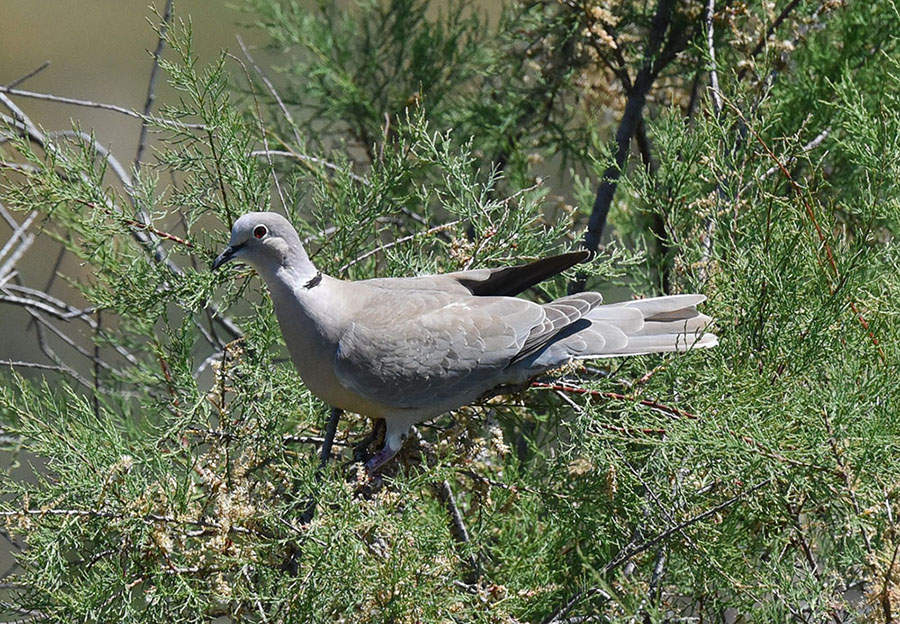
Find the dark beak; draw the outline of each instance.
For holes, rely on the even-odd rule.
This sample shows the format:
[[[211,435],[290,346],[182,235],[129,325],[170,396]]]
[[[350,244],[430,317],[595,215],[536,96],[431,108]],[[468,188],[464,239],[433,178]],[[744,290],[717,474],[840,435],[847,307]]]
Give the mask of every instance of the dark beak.
[[[216,270],[224,264],[232,260],[236,250],[233,246],[227,246],[224,250],[214,261],[212,265],[212,270]]]

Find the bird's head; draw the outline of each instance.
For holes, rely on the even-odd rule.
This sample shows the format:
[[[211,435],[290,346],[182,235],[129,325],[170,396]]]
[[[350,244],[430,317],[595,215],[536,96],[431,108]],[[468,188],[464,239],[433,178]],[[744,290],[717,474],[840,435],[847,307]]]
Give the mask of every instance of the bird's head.
[[[225,249],[214,261],[212,266],[214,270],[231,260],[240,260],[249,264],[258,270],[276,268],[294,261],[308,263],[308,257],[294,228],[286,218],[274,212],[252,212],[241,216],[233,225],[229,244]]]

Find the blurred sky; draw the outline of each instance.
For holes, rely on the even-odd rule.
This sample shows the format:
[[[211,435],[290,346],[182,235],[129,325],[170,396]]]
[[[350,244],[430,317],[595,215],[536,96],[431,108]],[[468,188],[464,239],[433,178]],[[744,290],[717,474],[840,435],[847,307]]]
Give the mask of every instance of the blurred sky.
[[[48,61],[51,65],[16,88],[118,105],[138,111],[143,109],[157,36],[147,19],[158,21],[147,1],[128,0],[2,0],[2,18],[0,22],[0,84],[8,84]],[[44,130],[69,130],[76,124],[84,131],[91,132],[127,167],[134,161],[141,124],[138,120],[113,112],[17,97],[12,99]],[[238,33],[251,48],[265,42],[265,35],[251,27],[253,16],[230,7],[231,3],[215,0],[179,0],[175,4],[176,19],[191,20],[195,51],[202,64],[214,61],[223,48],[242,56],[235,37]],[[48,361],[38,352],[33,329],[25,333],[29,317],[23,309],[0,303],[0,360]],[[46,283],[60,247],[56,242],[39,238],[19,263],[19,270],[28,286],[38,287]],[[156,106],[174,96],[161,73],[158,81]],[[82,272],[70,256],[60,270],[69,276]],[[51,292],[71,301],[71,290],[59,281]],[[0,248],[8,238],[11,229],[0,219]],[[154,0],[157,11],[162,14],[166,0]],[[152,154],[145,153],[144,160],[152,159]],[[260,51],[257,58],[266,56]]]
[[[18,88],[114,104],[138,110],[143,109],[152,57],[157,38],[147,19],[156,20],[148,3],[134,0],[69,0],[63,1],[3,0],[3,18],[0,22],[0,83],[6,84],[50,60],[50,66]],[[232,4],[214,0],[179,0],[176,4],[176,19],[191,19],[196,52],[203,63],[211,61],[225,48],[240,53],[235,36],[239,32],[248,43],[265,41],[260,32],[248,27],[254,16],[229,8]],[[126,161],[134,157],[140,121],[110,112],[19,98],[15,98],[28,115],[48,129],[69,128],[76,119],[85,130],[94,129],[100,141],[113,149],[117,156]],[[158,93],[162,101],[173,94],[162,79]],[[162,13],[165,1],[157,0],[158,11]]]

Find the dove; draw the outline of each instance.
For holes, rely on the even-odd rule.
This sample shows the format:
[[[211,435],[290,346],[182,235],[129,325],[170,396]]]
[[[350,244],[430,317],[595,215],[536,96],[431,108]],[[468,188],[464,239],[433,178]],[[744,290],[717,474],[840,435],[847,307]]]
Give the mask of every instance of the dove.
[[[582,292],[541,304],[515,296],[528,288],[589,258],[590,252],[579,251],[548,257],[524,265],[420,276],[344,281],[321,273],[310,260],[294,227],[287,219],[275,212],[250,212],[235,220],[228,245],[212,264],[213,271],[234,260],[249,264],[266,284],[285,343],[293,363],[308,390],[334,408],[386,421],[384,448],[365,464],[371,475],[400,450],[412,426],[474,402],[501,387],[520,387],[535,377],[574,361],[714,347],[718,342],[716,335],[705,331],[713,320],[696,309],[706,298],[698,294],[679,294],[604,305],[600,293]]]

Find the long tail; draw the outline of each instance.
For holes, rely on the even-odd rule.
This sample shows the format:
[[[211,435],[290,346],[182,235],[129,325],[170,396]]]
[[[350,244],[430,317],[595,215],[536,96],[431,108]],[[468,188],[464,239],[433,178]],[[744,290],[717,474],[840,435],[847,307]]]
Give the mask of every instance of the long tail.
[[[687,350],[697,348],[709,348],[718,345],[718,338],[715,334],[703,332],[712,325],[712,319],[695,308],[707,299],[704,295],[682,294],[637,300],[597,307],[587,315],[593,321],[590,330],[605,335],[610,327],[618,329],[624,334],[626,342],[612,351],[608,356],[629,355]]]
[[[717,335],[704,332],[712,323],[712,319],[695,308],[707,298],[703,295],[683,294],[595,306],[581,318],[591,322],[587,326],[550,343],[528,363],[528,370],[547,369],[559,366],[572,359],[593,359],[688,350],[696,348],[709,348],[718,344]]]

